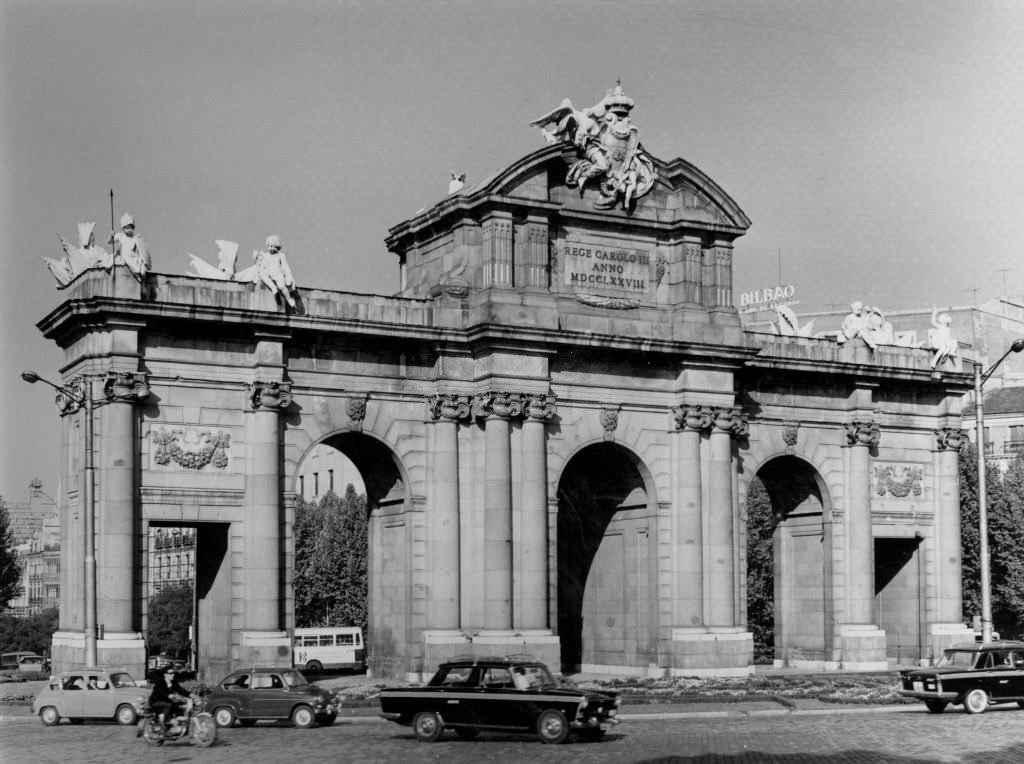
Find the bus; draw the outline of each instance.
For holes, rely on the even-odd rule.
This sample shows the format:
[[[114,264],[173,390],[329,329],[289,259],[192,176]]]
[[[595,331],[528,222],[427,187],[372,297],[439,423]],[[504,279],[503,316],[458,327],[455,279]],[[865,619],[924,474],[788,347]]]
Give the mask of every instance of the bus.
[[[298,668],[311,672],[319,672],[326,669],[347,670],[362,672],[366,671],[365,648],[362,631],[357,627],[304,627],[294,629],[293,654],[293,664]]]

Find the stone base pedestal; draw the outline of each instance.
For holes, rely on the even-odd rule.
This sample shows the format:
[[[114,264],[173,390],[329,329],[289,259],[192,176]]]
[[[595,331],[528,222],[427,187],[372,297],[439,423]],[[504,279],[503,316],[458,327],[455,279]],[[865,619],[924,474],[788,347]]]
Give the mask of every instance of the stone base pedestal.
[[[841,660],[840,669],[848,671],[888,671],[886,640],[885,631],[872,624],[841,624],[837,632],[840,649]]]
[[[242,631],[240,645],[232,650],[232,669],[242,666],[292,666],[292,645],[287,633],[283,631]]]
[[[141,634],[136,632],[119,633],[115,632],[107,632],[96,642],[97,664],[104,666],[122,668],[132,675],[135,680],[145,679],[146,669],[146,646]],[[76,631],[58,631],[53,634],[51,645],[51,674],[85,666],[86,660],[85,633]]]
[[[457,656],[486,657],[491,656],[527,655],[546,664],[553,674],[560,673],[561,654],[560,649],[560,639],[549,630],[499,630],[468,633],[458,630],[428,630],[423,632],[423,673],[409,673],[405,679],[414,682],[426,682],[432,677],[439,664]]]
[[[926,653],[920,661],[921,665],[934,665],[942,656],[945,649],[957,644],[971,643],[975,641],[973,629],[961,623],[934,623],[929,626],[927,648]]]
[[[661,674],[671,676],[719,677],[724,676],[748,676],[754,673],[753,658],[753,634],[740,627],[681,627],[669,629],[663,647]],[[633,676],[638,671],[634,667]],[[652,675],[649,668],[648,676]]]

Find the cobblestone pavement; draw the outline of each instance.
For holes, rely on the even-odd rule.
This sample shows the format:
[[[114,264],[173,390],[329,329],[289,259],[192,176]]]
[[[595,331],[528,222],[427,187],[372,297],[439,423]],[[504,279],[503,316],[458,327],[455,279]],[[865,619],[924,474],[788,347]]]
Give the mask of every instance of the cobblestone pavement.
[[[1017,764],[1024,761],[1024,712],[1008,706],[973,717],[957,710],[936,716],[919,709],[744,715],[646,714],[640,719],[627,718],[600,743],[574,741],[560,746],[544,745],[531,736],[484,734],[475,741],[462,741],[449,734],[437,744],[416,742],[410,730],[372,717],[340,719],[333,727],[301,731],[284,725],[220,730],[216,745],[205,750],[183,741],[154,748],[136,738],[134,728],[99,723],[45,728],[33,717],[9,718],[0,723],[0,759],[6,764],[112,764],[208,762],[219,764],[285,764],[297,761],[328,761],[349,764],[407,764],[413,762],[442,762],[446,764],[583,762],[597,764],[693,764],[767,762],[774,764],[838,764],[934,762],[985,762],[989,764]]]

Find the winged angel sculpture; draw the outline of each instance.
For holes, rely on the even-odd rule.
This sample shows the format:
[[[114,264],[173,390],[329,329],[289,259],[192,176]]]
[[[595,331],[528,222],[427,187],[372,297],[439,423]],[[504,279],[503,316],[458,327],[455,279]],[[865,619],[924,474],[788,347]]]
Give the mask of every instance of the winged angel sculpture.
[[[569,99],[564,99],[560,106],[529,124],[541,129],[546,141],[552,144],[562,143],[575,146],[578,159],[570,165],[565,184],[570,187],[579,187],[581,197],[588,182],[594,179],[598,184],[598,197],[593,203],[597,209],[613,208],[621,198],[624,210],[630,211],[637,200],[651,190],[657,176],[652,161],[640,147],[637,127],[631,123],[629,114],[635,104],[618,85],[594,106],[580,110],[575,108]]]

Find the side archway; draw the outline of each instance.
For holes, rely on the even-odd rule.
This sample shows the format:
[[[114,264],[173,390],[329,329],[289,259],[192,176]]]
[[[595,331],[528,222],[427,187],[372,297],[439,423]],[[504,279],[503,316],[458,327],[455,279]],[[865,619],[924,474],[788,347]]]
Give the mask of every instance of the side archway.
[[[633,453],[611,442],[585,446],[568,461],[558,483],[557,554],[557,618],[563,673],[573,673],[593,667],[611,668],[645,666],[657,659],[656,512],[645,469]]]
[[[412,569],[410,502],[408,498],[407,481],[398,458],[388,446],[376,438],[362,432],[348,431],[333,434],[323,438],[314,446],[326,446],[340,452],[357,470],[365,491],[367,519],[367,632],[365,636],[368,668],[376,675],[399,675],[405,672],[405,665],[412,641],[411,607]],[[314,450],[311,446],[298,464],[294,477],[297,483],[307,456]]]
[[[830,595],[832,562],[831,555],[831,526],[827,520],[830,503],[827,488],[819,473],[811,464],[796,456],[784,455],[767,460],[757,471],[756,478],[762,483],[771,504],[760,511],[770,511],[770,518],[759,525],[771,533],[771,565],[773,608],[774,658],[775,664],[819,666],[829,660],[828,647],[831,641],[829,614],[832,610]],[[759,511],[748,503],[748,512]],[[750,538],[750,544],[757,543],[758,539]],[[748,501],[756,492],[749,492]]]

